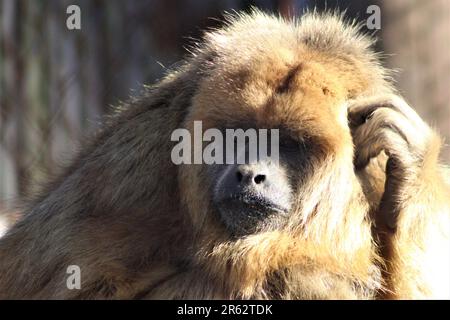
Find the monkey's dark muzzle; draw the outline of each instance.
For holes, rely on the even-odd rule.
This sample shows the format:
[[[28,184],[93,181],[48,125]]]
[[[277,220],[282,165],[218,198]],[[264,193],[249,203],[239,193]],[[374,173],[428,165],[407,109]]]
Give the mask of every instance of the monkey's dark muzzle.
[[[234,194],[228,197],[225,197],[215,203],[222,220],[225,224],[233,233],[238,234],[253,232],[266,221],[265,220],[272,216],[286,216],[290,209],[263,198],[256,195],[242,194]]]

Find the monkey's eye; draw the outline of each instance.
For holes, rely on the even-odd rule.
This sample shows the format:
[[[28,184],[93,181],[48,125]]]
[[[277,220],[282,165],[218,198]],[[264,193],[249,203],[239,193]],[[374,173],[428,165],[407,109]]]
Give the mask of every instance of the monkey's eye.
[[[280,149],[281,149],[288,152],[297,152],[302,150],[304,146],[304,144],[303,142],[296,139],[294,139],[290,137],[281,137],[280,140]]]

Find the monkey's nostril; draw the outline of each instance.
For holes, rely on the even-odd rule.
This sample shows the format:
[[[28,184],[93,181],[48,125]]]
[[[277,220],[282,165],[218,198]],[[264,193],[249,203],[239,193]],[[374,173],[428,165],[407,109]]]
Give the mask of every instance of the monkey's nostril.
[[[254,181],[256,184],[260,184],[265,181],[266,177],[265,175],[257,175],[254,177]]]
[[[238,170],[236,174],[238,182],[241,182],[243,178],[243,176],[241,172],[239,171]]]

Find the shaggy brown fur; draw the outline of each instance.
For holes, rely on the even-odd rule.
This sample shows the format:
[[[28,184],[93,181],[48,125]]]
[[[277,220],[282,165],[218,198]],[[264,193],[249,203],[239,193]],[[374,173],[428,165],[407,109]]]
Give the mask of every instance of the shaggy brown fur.
[[[256,12],[232,17],[223,29],[206,34],[205,40],[179,70],[172,72],[138,99],[119,109],[102,130],[82,151],[63,175],[29,206],[25,217],[0,240],[0,298],[283,298],[417,298],[449,296],[449,192],[438,164],[439,142],[435,135],[401,99],[391,95],[393,90],[371,47],[372,41],[334,15],[307,14],[294,23]],[[238,238],[230,236],[211,204],[211,186],[206,176],[206,165],[173,165],[170,158],[172,130],[182,127],[192,130],[193,120],[202,120],[204,128],[236,128],[252,126],[259,128],[281,128],[294,138],[307,137],[310,142],[304,178],[296,188],[295,201],[288,223],[275,230],[262,231]],[[81,290],[68,290],[66,286],[66,267],[77,264],[82,270]],[[390,158],[387,170],[385,152]]]

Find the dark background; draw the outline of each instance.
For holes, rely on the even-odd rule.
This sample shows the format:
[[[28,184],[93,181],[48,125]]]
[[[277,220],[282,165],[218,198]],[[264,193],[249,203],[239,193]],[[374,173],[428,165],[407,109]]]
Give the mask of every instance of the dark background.
[[[95,129],[102,115],[113,105],[137,92],[144,83],[150,84],[159,78],[186,53],[185,47],[194,39],[200,38],[202,29],[219,25],[223,11],[248,10],[252,6],[268,11],[278,12],[285,17],[299,14],[307,7],[347,9],[347,16],[364,22],[369,15],[365,12],[370,4],[380,5],[382,26],[376,34],[380,39],[378,49],[386,52],[385,65],[400,69],[395,77],[402,93],[427,121],[439,129],[443,135],[450,138],[450,0],[333,1],[291,0],[196,0],[73,0],[0,0],[0,210],[10,206],[11,200],[20,199],[29,192],[61,163],[71,155],[86,134]],[[76,3],[81,9],[81,30],[67,30],[66,25],[66,7]],[[446,148],[443,154],[443,159],[450,160],[450,151]]]

